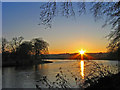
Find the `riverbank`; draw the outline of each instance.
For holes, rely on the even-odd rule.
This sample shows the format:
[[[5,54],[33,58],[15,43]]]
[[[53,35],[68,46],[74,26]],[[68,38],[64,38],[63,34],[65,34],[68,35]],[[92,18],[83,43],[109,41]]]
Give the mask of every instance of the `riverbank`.
[[[17,61],[13,60],[9,60],[11,61],[2,62],[2,67],[7,67],[20,66],[28,66],[40,64],[50,63],[54,63],[51,61],[46,61],[42,60],[44,61],[38,60],[33,60],[27,61],[29,60],[23,60],[20,62],[19,63],[17,59]],[[22,62],[22,61],[26,61],[27,62]]]
[[[106,90],[112,90],[110,89],[115,90],[120,90],[120,71],[119,73],[114,75],[114,74],[100,78],[99,80],[98,78],[98,82],[94,83],[93,83],[88,87],[84,90],[90,90],[94,89],[98,90],[102,89],[101,90],[105,89]]]

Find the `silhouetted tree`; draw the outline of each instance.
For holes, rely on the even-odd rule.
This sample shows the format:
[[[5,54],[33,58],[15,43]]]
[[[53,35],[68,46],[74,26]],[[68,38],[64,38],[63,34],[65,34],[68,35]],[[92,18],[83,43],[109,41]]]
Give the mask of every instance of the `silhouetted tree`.
[[[19,37],[14,37],[9,43],[9,50],[12,52],[16,52],[17,48],[19,47],[22,42],[23,39],[25,39],[21,36]]]
[[[118,2],[109,2],[105,3],[101,2],[97,3],[94,3],[91,9],[91,11],[92,11],[95,18],[98,19],[102,18],[104,16],[106,20],[104,25],[103,26],[103,27],[107,25],[111,25],[113,27],[110,27],[114,30],[112,31],[111,31],[109,35],[107,37],[109,38],[110,42],[108,47],[109,51],[112,51],[113,52],[117,50],[120,46],[120,1]]]
[[[115,58],[116,56],[118,60],[120,56],[120,49],[119,51],[120,45],[120,1],[118,2],[114,3],[116,2],[103,3],[103,2],[92,5],[94,6],[92,9],[94,13],[94,15],[96,18],[100,18],[104,16],[102,15],[106,15],[107,16],[105,24],[104,23],[103,27],[107,25],[112,25],[113,32],[112,30],[108,36],[107,36],[110,41],[108,48],[109,52],[110,52],[114,55],[111,55]]]
[[[7,49],[8,43],[7,39],[2,37],[2,60],[4,60],[4,61],[8,59],[9,57],[9,51]]]
[[[25,41],[26,42],[22,42],[22,44],[20,44],[16,51],[17,54],[19,58],[21,58],[26,59],[30,57],[32,49],[32,45],[31,42]]]
[[[3,54],[6,50],[7,44],[8,43],[6,38],[3,38],[2,36],[2,52]]]
[[[59,3],[55,2],[50,2],[44,3],[44,4],[40,6],[40,24],[38,25],[46,25],[47,27],[51,27],[51,23],[52,21],[55,17],[55,16],[59,15],[59,14],[68,18],[68,17],[75,16],[79,14],[79,15],[87,13],[86,12],[86,8],[91,11],[91,15],[92,13],[95,18],[95,20],[97,20],[104,17],[102,16],[104,15],[106,16],[104,16],[106,20],[104,26],[108,24],[112,24],[112,26],[113,28],[117,26],[118,23],[120,18],[119,19],[120,14],[119,16],[120,12],[120,1],[118,2],[91,2],[87,3],[83,2],[57,2]],[[90,5],[89,7],[88,9],[88,5]]]
[[[48,51],[48,46],[49,44],[40,38],[34,38],[36,39],[32,39],[31,42],[33,47],[33,51],[32,51],[35,55],[36,60],[37,59],[39,55],[44,54],[46,54]]]
[[[76,12],[75,14],[74,7],[77,6],[72,4],[74,3],[70,2],[64,2],[57,4],[57,2],[46,2],[48,3],[44,3],[44,4],[40,6],[40,23],[37,25],[45,25],[47,29],[48,28],[51,28],[51,25],[52,21],[55,17],[56,16],[59,14],[68,18],[68,17],[75,16]],[[78,9],[77,7],[78,11],[77,9],[79,15],[82,15],[80,14],[85,13],[86,9],[85,11],[85,3],[84,2],[82,3],[77,3]]]

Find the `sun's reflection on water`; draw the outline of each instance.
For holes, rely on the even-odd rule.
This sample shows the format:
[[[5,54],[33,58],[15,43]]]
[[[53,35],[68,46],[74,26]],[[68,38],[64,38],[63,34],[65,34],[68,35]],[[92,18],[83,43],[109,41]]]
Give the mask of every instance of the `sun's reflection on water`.
[[[81,60],[80,63],[80,74],[83,80],[84,78],[84,60]]]

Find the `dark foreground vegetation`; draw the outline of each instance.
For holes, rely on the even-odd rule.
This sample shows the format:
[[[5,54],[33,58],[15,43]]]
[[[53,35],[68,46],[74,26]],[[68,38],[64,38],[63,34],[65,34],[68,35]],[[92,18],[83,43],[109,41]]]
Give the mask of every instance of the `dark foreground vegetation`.
[[[45,63],[49,61],[43,61],[43,54],[47,54],[48,52],[48,43],[43,40],[40,38],[35,38],[29,41],[23,41],[24,38],[22,37],[15,37],[10,41],[9,42],[6,38],[2,38],[2,65],[5,66],[9,66],[24,65],[29,65],[39,63]]]
[[[116,74],[114,76],[114,74],[107,76],[99,78],[96,82],[93,82],[93,80],[87,80],[83,83],[85,84],[88,83],[91,85],[89,86],[85,88],[84,89],[84,85],[79,87],[79,88],[76,89],[79,90],[83,89],[88,90],[120,90],[120,84],[119,86],[120,80],[120,73]],[[69,90],[73,90],[71,89],[75,90],[73,89],[74,88],[70,86],[66,79],[62,76],[58,74],[57,73],[56,77],[58,81],[53,82],[55,85],[55,86],[50,84],[52,83],[48,81],[50,80],[47,79],[47,77],[43,77],[42,80],[39,80],[45,83],[49,88],[53,88],[56,87],[56,83],[57,83],[58,87],[56,88],[60,87],[58,88],[62,87],[61,88],[60,90],[64,90],[68,88]],[[37,84],[36,87],[36,88],[41,89]],[[75,78],[76,80],[77,82],[77,78]]]
[[[120,84],[119,86],[120,82],[120,73],[114,75],[113,74],[105,77],[99,78],[97,82],[95,83],[91,83],[91,86],[87,87],[86,90],[97,89],[98,90],[99,89],[103,90],[102,89],[108,90],[112,89],[113,90],[120,90]]]

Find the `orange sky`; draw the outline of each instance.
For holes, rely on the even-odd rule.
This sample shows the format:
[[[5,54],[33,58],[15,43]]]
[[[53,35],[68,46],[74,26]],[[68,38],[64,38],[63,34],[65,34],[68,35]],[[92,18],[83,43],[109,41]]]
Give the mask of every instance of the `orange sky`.
[[[71,43],[70,45],[68,41],[67,43],[69,44],[67,44],[64,46],[62,46],[62,44],[57,45],[53,47],[54,46],[49,46],[49,53],[52,54],[67,53],[76,53],[80,50],[82,49],[87,51],[85,52],[88,53],[92,53],[103,52],[107,52],[107,48],[106,48],[108,44],[108,42],[99,43],[97,42],[84,41],[83,43],[79,42],[75,41],[77,42],[73,41],[72,45]],[[103,39],[101,42],[104,41]],[[97,43],[99,44],[96,44]]]

